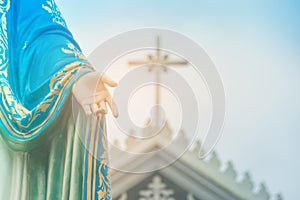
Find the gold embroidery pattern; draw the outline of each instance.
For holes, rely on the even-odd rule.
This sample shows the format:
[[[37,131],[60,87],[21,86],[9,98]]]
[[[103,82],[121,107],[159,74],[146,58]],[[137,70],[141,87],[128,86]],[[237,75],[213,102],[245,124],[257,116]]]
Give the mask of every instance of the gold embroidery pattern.
[[[103,127],[103,131],[101,141],[102,146],[103,150],[102,154],[100,157],[100,164],[98,169],[99,183],[97,194],[99,200],[106,200],[111,199],[110,186],[111,188],[110,183],[109,179],[110,179],[108,171],[109,170],[108,155],[107,137],[106,128],[106,121],[104,121]]]
[[[82,59],[86,59],[86,58],[82,53],[82,52],[75,47],[72,43],[68,43],[68,48],[62,48],[62,51],[67,54],[71,54],[76,57]]]
[[[55,0],[48,0],[46,1],[47,5],[43,4],[42,3],[42,8],[48,12],[50,15],[51,13],[52,19],[53,17],[53,22],[61,25],[66,27],[66,23],[64,19],[62,17],[61,13],[56,4],[54,1]]]
[[[108,164],[108,148],[107,144],[106,123],[105,118],[102,114],[101,116],[95,119],[91,119],[92,121],[92,125],[89,133],[90,137],[89,141],[86,137],[86,142],[89,143],[88,149],[87,160],[87,177],[86,194],[85,198],[92,200],[96,199],[101,200],[111,200],[111,192],[110,188],[111,188],[109,176],[108,171],[109,169]],[[95,180],[97,176],[98,180]],[[100,153],[100,155],[97,154]]]
[[[7,82],[2,82],[0,88],[2,94],[1,99],[3,103],[4,107],[1,107],[1,117],[6,126],[10,133],[17,137],[21,139],[26,139],[34,136],[34,134],[40,131],[43,127],[50,119],[54,113],[55,110],[61,100],[64,90],[77,73],[88,67],[81,66],[81,62],[75,62],[68,65],[61,71],[56,74],[51,80],[49,85],[50,89],[50,93],[45,97],[44,101],[37,105],[36,109],[30,111],[25,108],[15,97]],[[41,120],[42,114],[46,112],[49,107],[50,109],[46,118]],[[29,127],[38,121],[42,122],[34,126]],[[17,124],[17,128],[11,123],[12,121]],[[29,128],[31,129],[24,131]]]

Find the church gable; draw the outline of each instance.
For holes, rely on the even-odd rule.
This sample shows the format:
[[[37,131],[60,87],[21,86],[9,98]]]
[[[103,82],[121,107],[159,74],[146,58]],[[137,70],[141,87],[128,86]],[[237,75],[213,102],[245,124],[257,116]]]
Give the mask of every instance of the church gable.
[[[178,185],[162,175],[158,173],[153,174],[134,186],[126,192],[122,194],[118,197],[115,199],[120,200],[199,200],[187,191],[184,190],[179,186]]]

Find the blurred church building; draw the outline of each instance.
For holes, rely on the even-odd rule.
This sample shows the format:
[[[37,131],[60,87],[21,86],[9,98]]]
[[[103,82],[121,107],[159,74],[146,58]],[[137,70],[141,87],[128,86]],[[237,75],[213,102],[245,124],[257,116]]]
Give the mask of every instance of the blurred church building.
[[[112,194],[114,200],[272,200],[282,200],[282,194],[272,195],[268,192],[267,186],[263,183],[257,186],[252,182],[250,173],[246,172],[240,180],[232,162],[228,161],[224,170],[216,152],[212,152],[208,159],[203,160],[199,159],[200,142],[187,149],[189,142],[184,132],[182,131],[175,135],[166,121],[163,127],[156,135],[149,137],[145,140],[140,140],[135,137],[128,136],[123,140],[115,140],[110,146],[110,157],[113,164],[112,168],[110,172],[112,184]],[[155,95],[155,104],[160,106],[160,74],[167,70],[166,66],[184,66],[189,63],[184,60],[170,60],[168,54],[163,55],[160,49],[161,45],[159,36],[156,39],[157,46],[155,55],[148,55],[148,60],[132,61],[128,63],[131,66],[149,65],[149,71],[153,71],[156,66],[157,70],[155,81],[157,85]],[[159,121],[159,110],[156,110],[156,120]],[[122,142],[126,144],[123,149],[119,146]],[[130,152],[134,156],[129,156],[123,152]],[[141,134],[147,137],[147,131]],[[132,172],[140,172],[144,170],[144,173],[129,173]],[[149,132],[153,131],[150,126]]]
[[[246,172],[243,176],[242,180],[237,181],[237,173],[232,162],[227,163],[225,169],[221,170],[221,165],[216,152],[212,152],[208,159],[200,160],[198,156],[200,145],[198,141],[192,150],[187,150],[177,160],[178,149],[186,147],[188,141],[182,131],[174,139],[171,130],[166,123],[161,133],[151,138],[146,140],[146,143],[139,144],[133,137],[128,137],[125,142],[126,146],[126,151],[133,152],[146,153],[153,152],[152,156],[139,159],[124,156],[123,151],[116,150],[116,148],[112,150],[112,158],[118,158],[113,162],[118,164],[118,169],[126,169],[121,171],[117,170],[111,170],[112,192],[114,200],[270,200],[283,200],[281,193],[271,197],[264,182],[257,186],[253,184],[250,173]],[[161,163],[166,163],[173,160],[176,160],[171,164],[158,170],[150,170],[161,165]],[[127,173],[130,172],[140,171],[140,169],[149,169],[149,172],[141,173]],[[172,140],[172,145],[168,144],[168,148],[164,148],[166,144]],[[118,141],[113,145],[118,145]],[[161,151],[157,150],[164,149]]]

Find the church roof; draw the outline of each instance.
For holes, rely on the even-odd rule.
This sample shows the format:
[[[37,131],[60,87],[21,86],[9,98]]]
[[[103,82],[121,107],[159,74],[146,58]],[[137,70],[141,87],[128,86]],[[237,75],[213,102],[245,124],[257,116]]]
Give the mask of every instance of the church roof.
[[[113,195],[123,200],[122,197],[126,200],[125,198],[128,192],[141,185],[143,181],[148,180],[149,184],[153,181],[165,180],[165,181],[182,187],[187,193],[187,199],[203,199],[203,194],[206,200],[210,199],[214,200],[221,199],[236,199],[259,200],[269,200],[271,196],[265,183],[260,183],[257,187],[253,182],[250,172],[244,173],[242,180],[237,180],[238,174],[231,161],[227,161],[225,169],[221,169],[222,164],[219,159],[216,151],[212,152],[210,156],[206,160],[199,159],[199,150],[201,145],[198,140],[193,148],[187,151],[174,162],[170,165],[161,168],[157,171],[151,171],[156,164],[158,169],[161,163],[165,163],[173,161],[171,158],[177,155],[177,150],[181,146],[186,146],[187,140],[182,130],[171,143],[170,148],[166,148],[162,151],[158,151],[151,156],[143,159],[139,159],[122,156],[122,151],[118,151],[112,150],[111,158],[118,158],[118,169],[134,172],[134,170],[143,168],[149,171],[148,173],[134,174],[126,173],[115,170],[111,170],[111,176],[113,188]],[[165,147],[172,137],[170,129],[166,123],[163,134],[159,134],[140,145],[134,138],[130,137],[126,138],[125,142],[126,146],[126,151],[144,153],[151,152]],[[277,194],[273,199],[282,200],[281,194]]]

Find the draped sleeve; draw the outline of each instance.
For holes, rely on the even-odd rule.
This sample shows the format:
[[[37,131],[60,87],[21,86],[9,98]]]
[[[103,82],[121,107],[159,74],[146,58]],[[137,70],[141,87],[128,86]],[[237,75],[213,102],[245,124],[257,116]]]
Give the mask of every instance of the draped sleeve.
[[[10,148],[5,145],[5,161],[1,162],[7,166],[8,172],[1,181],[9,180],[12,184],[6,184],[4,196],[12,197],[9,199],[44,199],[48,200],[57,199],[68,199],[77,200],[84,199],[107,200],[111,199],[111,186],[108,171],[108,146],[107,148],[105,117],[101,116],[86,117],[80,106],[76,106],[80,110],[73,121],[71,117],[70,90],[74,82],[81,76],[94,70],[83,55],[78,45],[69,30],[58,8],[53,0],[0,0],[0,136],[0,148],[4,147],[1,142],[3,140],[8,144]],[[0,157],[4,160],[3,153]]]
[[[22,0],[2,0],[0,4],[1,25],[0,30],[0,115],[1,119],[0,124],[2,136],[11,144],[20,144],[21,146],[25,143],[35,139],[49,126],[58,115],[60,110],[70,91],[71,86],[80,76],[93,70],[83,55],[78,44],[77,44],[69,30],[57,6],[53,0],[36,0],[32,1]]]

